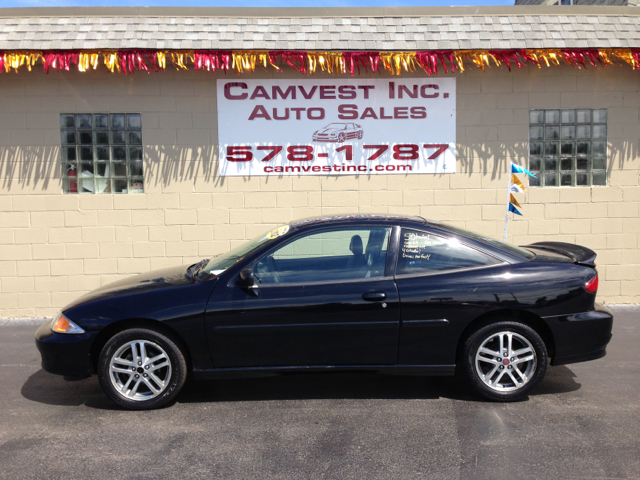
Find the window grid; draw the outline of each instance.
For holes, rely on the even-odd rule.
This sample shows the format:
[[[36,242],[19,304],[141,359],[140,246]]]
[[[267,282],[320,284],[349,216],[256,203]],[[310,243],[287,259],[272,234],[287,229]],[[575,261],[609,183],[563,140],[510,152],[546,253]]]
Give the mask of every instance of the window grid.
[[[530,109],[529,148],[529,170],[537,176],[529,179],[530,186],[552,186],[556,187],[579,186],[606,186],[607,150],[607,109],[550,109],[544,110]]]
[[[85,194],[110,193],[120,194],[127,193],[144,193],[142,136],[141,129],[141,114],[60,114],[61,142],[61,156],[64,193],[81,193]]]

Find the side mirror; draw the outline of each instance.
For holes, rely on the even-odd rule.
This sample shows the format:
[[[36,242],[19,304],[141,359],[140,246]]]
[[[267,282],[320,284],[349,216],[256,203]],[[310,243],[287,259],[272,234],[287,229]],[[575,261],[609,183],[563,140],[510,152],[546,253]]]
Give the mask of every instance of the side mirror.
[[[245,285],[245,286],[250,287],[254,286],[255,283],[254,274],[252,270],[248,268],[244,269],[240,272],[240,278]]]

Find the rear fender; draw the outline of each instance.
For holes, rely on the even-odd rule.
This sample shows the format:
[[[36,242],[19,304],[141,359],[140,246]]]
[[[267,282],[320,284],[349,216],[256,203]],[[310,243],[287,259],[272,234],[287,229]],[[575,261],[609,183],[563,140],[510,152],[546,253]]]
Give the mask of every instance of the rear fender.
[[[534,329],[542,338],[546,345],[549,357],[554,357],[556,348],[554,336],[549,326],[542,318],[535,314],[525,310],[517,309],[502,309],[483,314],[472,321],[465,329],[460,336],[457,348],[457,363],[459,363],[459,356],[463,351],[464,342],[476,331],[494,322],[510,320],[522,323]]]

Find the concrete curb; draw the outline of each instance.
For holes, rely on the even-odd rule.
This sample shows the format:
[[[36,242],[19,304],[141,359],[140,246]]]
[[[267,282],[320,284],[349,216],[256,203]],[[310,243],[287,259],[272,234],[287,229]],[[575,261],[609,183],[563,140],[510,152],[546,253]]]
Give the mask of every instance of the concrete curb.
[[[605,307],[610,309],[613,311],[631,311],[635,310],[639,312],[640,312],[640,304],[606,304]]]
[[[51,318],[0,318],[0,327],[5,326],[39,326],[46,322],[47,320],[51,320]]]

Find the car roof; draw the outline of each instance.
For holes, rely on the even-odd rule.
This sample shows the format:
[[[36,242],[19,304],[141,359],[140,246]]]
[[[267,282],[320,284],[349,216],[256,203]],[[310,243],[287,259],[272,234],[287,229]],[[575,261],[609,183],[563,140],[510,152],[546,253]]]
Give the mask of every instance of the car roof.
[[[288,224],[293,228],[298,228],[305,227],[310,225],[344,223],[355,222],[380,221],[384,222],[417,223],[422,224],[431,223],[419,216],[410,216],[383,214],[342,214],[340,215],[332,215],[309,217],[292,221]]]

